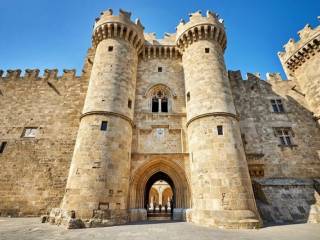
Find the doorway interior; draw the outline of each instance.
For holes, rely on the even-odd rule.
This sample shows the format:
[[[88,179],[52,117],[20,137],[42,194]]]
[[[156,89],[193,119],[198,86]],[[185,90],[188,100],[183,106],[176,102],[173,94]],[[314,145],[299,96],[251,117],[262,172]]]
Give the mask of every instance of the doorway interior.
[[[145,207],[147,210],[148,220],[168,220],[172,219],[173,214],[173,210],[175,206],[175,193],[176,193],[174,184],[172,180],[166,173],[159,171],[150,177],[146,184],[145,191]]]

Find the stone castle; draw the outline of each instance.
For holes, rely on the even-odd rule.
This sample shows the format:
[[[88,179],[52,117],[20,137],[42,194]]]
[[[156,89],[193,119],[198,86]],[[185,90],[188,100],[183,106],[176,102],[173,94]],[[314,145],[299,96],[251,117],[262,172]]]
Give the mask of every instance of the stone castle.
[[[153,184],[164,180],[172,189],[172,219],[183,220],[206,226],[216,226],[226,228],[258,228],[264,223],[307,222],[320,222],[320,46],[320,26],[314,29],[308,25],[299,32],[300,39],[297,43],[291,39],[285,46],[285,51],[278,54],[289,80],[282,80],[279,73],[267,73],[267,80],[262,80],[259,74],[247,74],[247,80],[242,79],[240,71],[227,71],[224,61],[224,52],[227,46],[227,38],[223,21],[217,14],[208,11],[204,17],[200,11],[190,14],[188,22],[180,21],[175,34],[165,34],[164,39],[157,39],[154,33],[145,33],[140,20],[131,21],[129,12],[121,11],[116,15],[109,9],[96,19],[93,31],[92,44],[88,51],[81,76],[76,76],[74,70],[64,70],[63,76],[58,76],[57,69],[45,70],[44,76],[39,76],[39,69],[27,69],[24,76],[20,76],[21,70],[0,71],[0,167],[0,216],[38,216],[49,213],[48,221],[57,224],[66,224],[69,228],[107,226],[143,220],[148,218],[149,195]]]

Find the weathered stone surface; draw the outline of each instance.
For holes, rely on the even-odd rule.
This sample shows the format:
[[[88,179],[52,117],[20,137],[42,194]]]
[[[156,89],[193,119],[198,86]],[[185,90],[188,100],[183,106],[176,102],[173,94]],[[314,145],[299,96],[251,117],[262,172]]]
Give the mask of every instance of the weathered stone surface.
[[[183,52],[182,58],[185,80],[185,90],[188,97],[186,105],[187,119],[187,129],[190,157],[192,201],[192,222],[203,225],[226,227],[246,227],[255,228],[259,226],[259,218],[252,189],[244,150],[241,139],[240,127],[234,103],[230,84],[225,66],[223,53],[224,45],[219,39],[225,39],[224,27],[212,16],[202,17],[200,13],[195,13],[190,16],[190,21],[184,25],[180,24],[176,30],[183,33],[177,36],[177,42]],[[180,43],[179,39],[183,38],[185,33],[194,29],[194,33],[187,42]],[[219,32],[217,38],[210,36],[211,28]],[[247,219],[247,212],[251,212],[250,223],[246,225]],[[222,130],[220,135],[218,131],[219,126]],[[229,220],[234,221],[230,225]]]
[[[86,91],[88,80],[84,77],[63,76],[55,79],[46,80],[42,78],[34,79],[28,76],[16,79],[0,78],[0,88],[3,94],[0,101],[1,110],[0,117],[0,145],[3,141],[7,142],[5,149],[0,155],[0,164],[2,168],[0,175],[0,216],[35,216],[48,213],[51,208],[59,205],[63,196],[69,168],[79,124],[79,119]],[[39,133],[33,138],[26,138],[22,136],[25,127],[37,127]],[[49,82],[59,91],[60,95],[47,83]]]
[[[261,179],[259,180],[254,180],[253,184],[257,200],[257,204],[262,217],[265,223],[300,223],[302,222],[319,223],[320,210],[319,206],[319,195],[312,180],[292,179]]]
[[[147,219],[147,210],[142,208],[143,209],[130,209],[129,212],[130,222],[146,221]]]
[[[214,13],[208,11],[205,17],[200,12],[192,13],[187,23],[181,22],[176,33],[166,35],[164,39],[156,39],[154,34],[144,33],[141,21],[131,22],[129,12],[121,11],[118,16],[108,9],[96,20],[92,46],[88,51],[81,76],[76,76],[74,70],[65,70],[60,77],[56,69],[46,69],[42,77],[37,69],[27,69],[23,77],[19,69],[4,71],[0,70],[0,144],[7,142],[0,156],[0,216],[38,216],[49,213],[48,222],[73,228],[108,226],[146,219],[146,185],[159,172],[167,175],[174,188],[174,219],[185,220],[203,225],[230,228],[256,228],[260,220],[251,186],[253,179],[258,208],[265,222],[319,222],[320,156],[319,99],[319,27],[311,30],[308,26],[300,32],[301,40],[287,44],[285,53],[279,55],[289,80],[282,80],[279,73],[269,73],[265,82],[258,73],[247,74],[247,80],[243,80],[240,71],[226,71],[223,54],[227,43],[222,20]],[[291,145],[281,145],[276,128],[290,128]],[[274,113],[271,103],[275,98],[283,102],[284,112]],[[35,129],[36,137],[24,137],[25,128]],[[293,56],[302,49],[309,50],[292,63]],[[154,98],[158,100],[158,112],[151,112]],[[102,120],[108,122],[107,131],[101,131]],[[218,126],[223,126],[223,135],[218,135]]]

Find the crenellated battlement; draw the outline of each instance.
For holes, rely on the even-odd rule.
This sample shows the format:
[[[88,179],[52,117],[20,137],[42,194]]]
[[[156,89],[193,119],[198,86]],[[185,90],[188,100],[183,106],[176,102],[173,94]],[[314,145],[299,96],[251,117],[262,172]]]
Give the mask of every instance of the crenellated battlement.
[[[143,50],[140,56],[141,56],[143,60],[154,59],[154,58],[167,59],[174,59],[181,58],[181,55],[178,48],[176,46],[168,45],[145,45]]]
[[[286,81],[281,77],[280,73],[276,72],[272,73],[268,72],[267,74],[266,72],[266,80],[269,81]]]
[[[157,39],[155,33],[145,33],[144,35],[145,41],[145,45],[170,45],[175,46],[175,43],[176,33],[165,33],[163,39]]]
[[[92,44],[95,48],[103,39],[112,38],[118,38],[123,39],[130,42],[139,52],[142,48],[144,43],[144,37],[143,32],[144,28],[139,19],[136,19],[134,23],[131,20],[131,13],[124,11],[120,9],[119,11],[119,15],[113,15],[112,9],[109,9],[101,13],[100,17],[97,18],[94,27],[92,40]]]
[[[157,58],[166,59],[174,59],[182,57],[180,51],[175,44],[175,40],[176,34],[174,33],[165,33],[164,38],[162,39],[157,39],[155,33],[144,33],[145,41],[143,49],[144,50],[140,53],[140,57],[144,60]]]
[[[289,72],[294,73],[296,69],[297,69],[309,59],[316,54],[320,53],[320,24],[317,28],[312,28],[308,23],[302,30],[298,31],[299,39],[298,43],[292,37],[284,46],[285,52],[278,52],[278,55],[282,64]],[[317,18],[320,20],[320,17]]]
[[[26,69],[25,72],[25,77],[28,78],[38,78],[40,71],[39,69]]]
[[[230,81],[266,81],[270,83],[271,82],[291,82],[287,80],[286,80],[281,77],[280,73],[277,72],[271,73],[270,72],[266,73],[266,80],[265,80],[261,78],[261,74],[257,72],[255,73],[246,73],[246,79],[243,79],[242,74],[240,70],[236,70],[236,71],[229,70],[228,73],[228,74]]]
[[[19,69],[8,69],[7,71],[6,78],[9,79],[15,78],[19,78],[22,71]]]
[[[6,81],[13,80],[38,80],[42,79],[47,80],[57,79],[55,80],[62,79],[68,79],[76,77],[80,77],[76,75],[76,70],[74,69],[64,69],[62,75],[58,75],[58,69],[45,69],[43,75],[39,75],[40,71],[39,69],[25,69],[24,74],[25,75],[21,76],[22,70],[20,69],[8,69],[4,75],[5,71],[4,70],[0,70],[0,80]]]
[[[181,20],[179,24],[176,29],[177,29],[176,42],[177,46],[184,51],[184,49],[194,42],[203,39],[211,39],[217,41],[220,45],[224,51],[226,47],[227,40],[224,28],[224,20],[219,18],[219,15],[210,11],[206,11],[206,16],[202,16],[201,11],[196,12],[189,15],[189,22],[186,23],[184,20]]]

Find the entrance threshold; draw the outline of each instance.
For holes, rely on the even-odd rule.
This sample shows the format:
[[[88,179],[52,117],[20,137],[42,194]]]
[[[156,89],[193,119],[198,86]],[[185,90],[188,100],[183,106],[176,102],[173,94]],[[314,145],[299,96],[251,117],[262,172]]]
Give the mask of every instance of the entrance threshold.
[[[148,212],[147,215],[147,219],[150,221],[163,221],[172,220],[172,216],[171,212]]]

